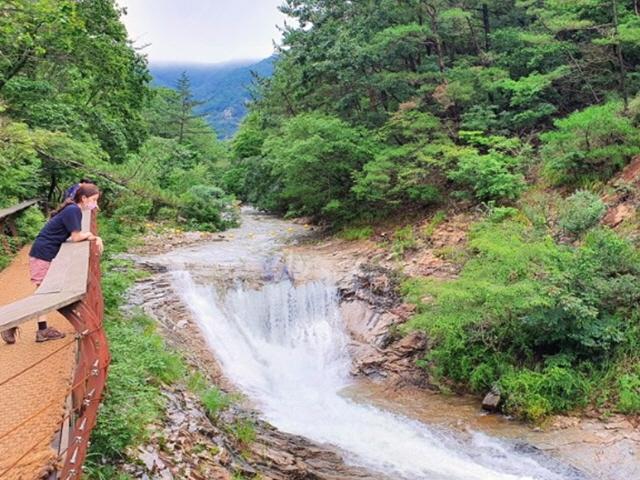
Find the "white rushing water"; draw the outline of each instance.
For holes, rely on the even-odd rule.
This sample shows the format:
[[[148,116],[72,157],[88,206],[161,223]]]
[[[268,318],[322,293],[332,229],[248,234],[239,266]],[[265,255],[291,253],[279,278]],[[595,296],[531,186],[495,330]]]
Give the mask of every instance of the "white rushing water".
[[[295,286],[288,280],[270,284],[259,290],[232,289],[221,296],[212,286],[196,284],[187,271],[174,271],[174,284],[193,314],[227,376],[258,404],[265,418],[281,430],[340,447],[348,462],[381,472],[391,478],[411,480],[500,480],[531,479],[554,480],[571,477],[553,471],[541,463],[540,459],[516,452],[509,444],[482,434],[474,434],[470,441],[462,441],[449,434],[416,421],[375,407],[357,403],[339,394],[349,383],[350,359],[346,348],[348,340],[342,326],[335,287],[321,282]]]

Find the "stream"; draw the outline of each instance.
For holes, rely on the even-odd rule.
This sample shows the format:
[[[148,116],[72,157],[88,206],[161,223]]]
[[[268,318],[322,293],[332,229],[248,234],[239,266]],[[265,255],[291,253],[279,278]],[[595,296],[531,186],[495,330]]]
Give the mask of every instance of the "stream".
[[[264,419],[280,430],[305,437],[317,443],[331,445],[339,449],[346,463],[365,468],[378,478],[414,480],[497,480],[534,479],[538,480],[583,479],[587,476],[521,441],[487,434],[470,427],[463,430],[449,428],[440,421],[430,421],[429,415],[415,415],[395,404],[350,375],[351,359],[348,347],[350,341],[340,314],[338,290],[332,275],[313,260],[299,255],[295,258],[286,253],[286,246],[307,234],[308,228],[244,209],[242,227],[225,233],[225,240],[180,248],[152,259],[168,268],[173,287],[187,306],[226,376],[249,398]],[[528,427],[518,426],[524,439]]]

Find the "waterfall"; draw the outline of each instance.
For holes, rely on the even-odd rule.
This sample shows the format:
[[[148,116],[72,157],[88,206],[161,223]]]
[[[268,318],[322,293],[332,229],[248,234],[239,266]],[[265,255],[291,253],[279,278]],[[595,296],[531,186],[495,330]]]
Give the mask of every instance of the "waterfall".
[[[187,271],[173,271],[174,285],[188,306],[225,373],[239,388],[257,403],[265,419],[281,430],[304,436],[317,442],[332,444],[341,449],[347,462],[381,472],[393,478],[412,480],[509,480],[522,479],[553,480],[571,478],[571,474],[554,472],[537,458],[515,451],[510,444],[479,434],[473,435],[471,441],[463,441],[452,434],[382,409],[354,402],[339,393],[349,384],[350,359],[347,350],[348,338],[341,323],[336,287],[324,281],[295,285],[289,280],[268,284],[257,290],[245,289],[240,286],[220,293],[211,285],[197,285]]]

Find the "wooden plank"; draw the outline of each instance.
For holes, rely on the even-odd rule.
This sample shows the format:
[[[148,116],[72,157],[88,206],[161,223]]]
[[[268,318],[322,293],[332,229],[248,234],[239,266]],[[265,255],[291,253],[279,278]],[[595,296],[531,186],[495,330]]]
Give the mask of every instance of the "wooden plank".
[[[38,316],[74,303],[85,297],[86,291],[72,292],[65,292],[45,294],[35,294],[31,296],[0,308],[0,330],[5,330],[17,326]]]
[[[46,276],[41,285],[36,292],[36,294],[41,294],[62,292],[69,291],[85,291],[86,289],[88,274],[88,262],[90,245],[88,241],[74,243],[67,243],[63,244],[58,254],[54,259]]]
[[[0,210],[0,219],[6,218],[19,212],[35,204],[40,200],[36,199],[31,199],[33,200],[28,200],[16,205],[6,208]]]

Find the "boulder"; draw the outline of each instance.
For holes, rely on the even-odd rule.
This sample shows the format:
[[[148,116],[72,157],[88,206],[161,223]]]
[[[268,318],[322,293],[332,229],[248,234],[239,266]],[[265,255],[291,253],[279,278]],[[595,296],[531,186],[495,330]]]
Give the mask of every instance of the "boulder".
[[[499,406],[501,402],[502,398],[501,399],[501,394],[498,388],[494,387],[489,393],[487,393],[482,402],[482,407],[483,409],[491,412],[495,412],[499,410]]]

